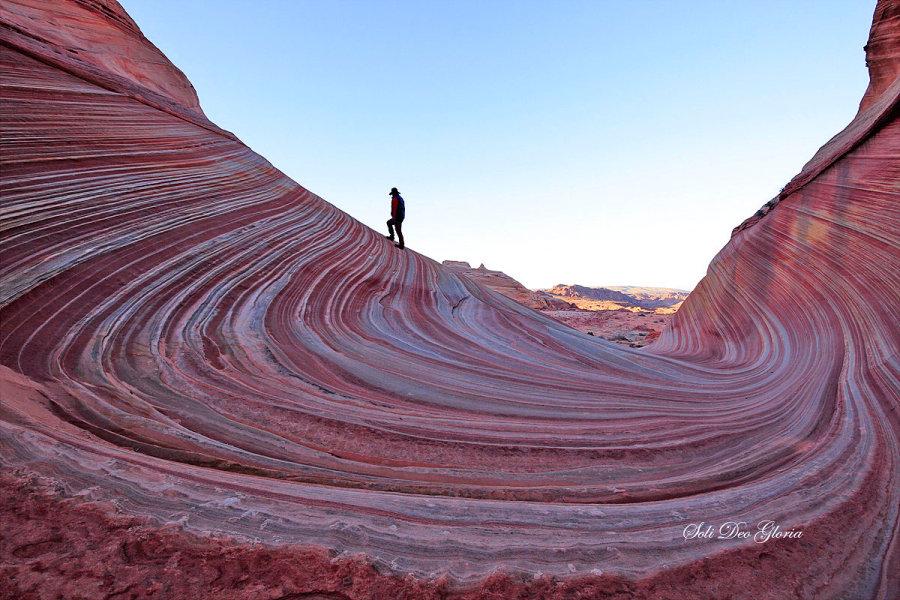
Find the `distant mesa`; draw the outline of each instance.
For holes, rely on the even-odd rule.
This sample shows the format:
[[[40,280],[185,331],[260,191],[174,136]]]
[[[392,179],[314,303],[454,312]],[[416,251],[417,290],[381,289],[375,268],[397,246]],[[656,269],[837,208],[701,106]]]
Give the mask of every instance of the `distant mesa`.
[[[632,309],[637,308],[649,310],[664,309],[676,309],[688,297],[689,292],[677,289],[657,287],[619,286],[590,287],[579,285],[569,285],[559,284],[545,291],[550,294],[568,300],[582,308],[593,310],[591,301],[608,302],[620,305],[624,308]]]

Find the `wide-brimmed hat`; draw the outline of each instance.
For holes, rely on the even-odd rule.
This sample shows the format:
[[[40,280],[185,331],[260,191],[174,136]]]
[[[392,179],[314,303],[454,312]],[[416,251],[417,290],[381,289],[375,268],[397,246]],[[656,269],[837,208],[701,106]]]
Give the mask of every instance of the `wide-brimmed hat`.
[[[389,193],[389,195],[399,194],[399,192],[397,188],[396,187],[392,187]]]

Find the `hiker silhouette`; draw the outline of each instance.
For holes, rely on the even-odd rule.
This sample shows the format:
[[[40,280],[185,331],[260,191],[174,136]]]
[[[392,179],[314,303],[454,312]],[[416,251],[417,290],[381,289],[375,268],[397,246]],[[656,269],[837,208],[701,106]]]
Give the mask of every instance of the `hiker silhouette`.
[[[397,188],[393,187],[389,194],[391,197],[391,218],[387,221],[387,225],[389,233],[386,237],[393,241],[394,239],[394,231],[395,227],[398,238],[398,243],[395,244],[396,247],[401,249],[405,248],[402,230],[402,223],[405,217],[405,203]]]

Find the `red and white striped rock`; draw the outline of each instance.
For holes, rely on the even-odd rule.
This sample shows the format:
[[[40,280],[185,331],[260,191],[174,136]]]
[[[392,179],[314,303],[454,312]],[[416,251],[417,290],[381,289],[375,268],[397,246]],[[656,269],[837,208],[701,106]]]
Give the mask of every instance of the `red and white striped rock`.
[[[2,92],[2,170],[0,446],[5,495],[0,569],[18,590],[110,589],[127,577],[139,596],[162,581],[174,597],[200,593],[219,598],[314,592],[338,597],[569,597],[577,591],[613,597],[891,598],[898,592],[898,345],[900,126],[897,117],[900,10],[894,1],[878,2],[868,54],[872,82],[856,118],[818,153],[777,199],[737,230],[657,343],[641,351],[623,348],[570,329],[408,250],[398,251],[382,237],[295,183],[203,116],[190,85],[113,2],[16,0],[3,2],[0,17]],[[800,540],[684,540],[686,524],[767,520],[804,531]],[[163,536],[170,557],[155,562],[121,549]],[[48,559],[73,560],[81,547],[79,572],[47,568]],[[376,566],[337,575],[357,552]],[[54,526],[50,511],[66,526],[38,544],[41,529]],[[232,564],[253,565],[241,581],[225,575]],[[261,555],[286,567],[277,573],[254,562]],[[68,530],[84,531],[78,542],[63,543]]]

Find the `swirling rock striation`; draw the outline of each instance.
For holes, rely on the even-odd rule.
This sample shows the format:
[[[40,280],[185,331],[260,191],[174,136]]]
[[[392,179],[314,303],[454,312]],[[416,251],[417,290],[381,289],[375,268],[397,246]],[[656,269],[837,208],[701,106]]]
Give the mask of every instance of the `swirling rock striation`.
[[[898,595],[898,374],[900,124],[897,118],[900,11],[896,2],[879,1],[867,53],[872,82],[851,125],[827,143],[776,200],[738,229],[658,341],[643,351],[620,347],[570,329],[411,251],[398,252],[385,239],[292,181],[203,115],[189,82],[144,37],[114,1],[5,1],[0,7],[2,95],[2,238],[0,244],[2,535],[0,566],[8,594],[251,597],[427,597],[892,598]],[[758,544],[746,539],[683,539],[690,523],[758,522],[767,518],[804,536]]]
[[[443,260],[442,265],[455,273],[460,274],[482,286],[498,292],[530,308],[538,310],[561,310],[574,308],[574,305],[559,299],[543,291],[534,291],[527,288],[518,281],[501,271],[487,269],[483,264],[476,268],[472,268],[467,262],[461,261]]]

